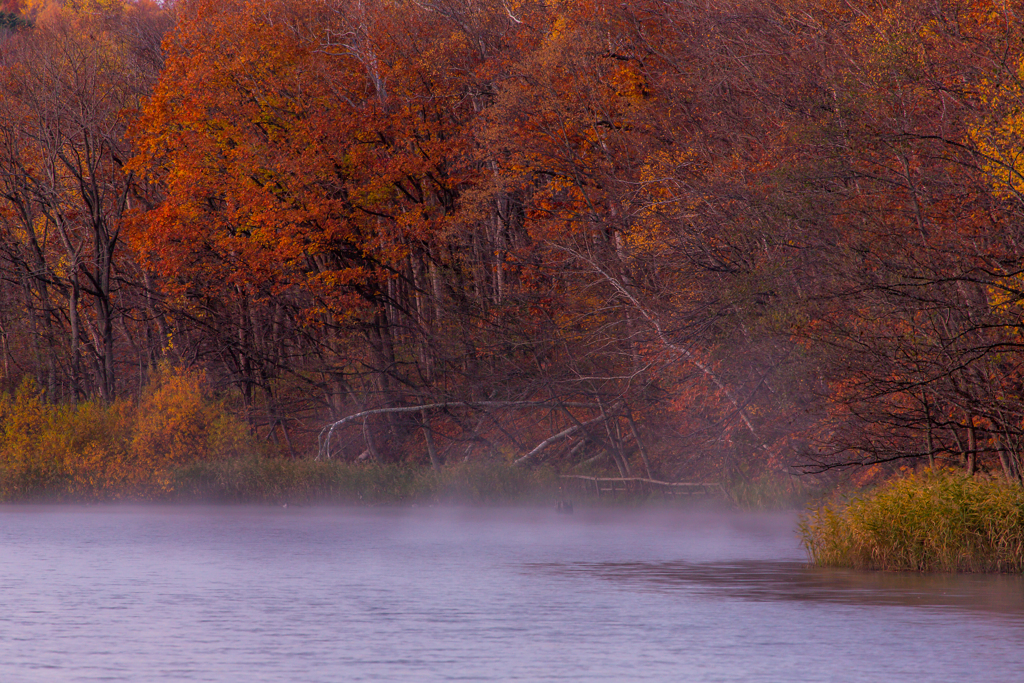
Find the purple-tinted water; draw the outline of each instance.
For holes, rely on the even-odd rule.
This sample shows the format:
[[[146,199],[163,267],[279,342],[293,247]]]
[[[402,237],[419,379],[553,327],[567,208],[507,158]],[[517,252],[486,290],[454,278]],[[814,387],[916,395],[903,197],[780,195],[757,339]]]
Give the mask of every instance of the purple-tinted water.
[[[1017,681],[1024,673],[1024,581],[1021,577],[913,576],[808,569],[794,532],[796,516],[698,512],[598,512],[557,515],[551,510],[412,509],[178,508],[112,507],[0,507],[0,681],[279,681],[283,682],[360,681],[852,681]]]

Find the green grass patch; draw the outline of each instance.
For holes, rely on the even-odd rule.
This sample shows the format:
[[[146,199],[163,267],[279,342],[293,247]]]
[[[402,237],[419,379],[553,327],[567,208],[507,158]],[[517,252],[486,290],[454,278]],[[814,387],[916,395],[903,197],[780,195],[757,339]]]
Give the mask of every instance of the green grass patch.
[[[800,522],[800,534],[813,562],[819,566],[905,571],[965,572],[996,572],[1019,573],[1024,571],[1024,487],[997,479],[973,478],[957,472],[941,471],[914,474],[893,480],[868,493],[848,501],[833,500],[807,513]]]

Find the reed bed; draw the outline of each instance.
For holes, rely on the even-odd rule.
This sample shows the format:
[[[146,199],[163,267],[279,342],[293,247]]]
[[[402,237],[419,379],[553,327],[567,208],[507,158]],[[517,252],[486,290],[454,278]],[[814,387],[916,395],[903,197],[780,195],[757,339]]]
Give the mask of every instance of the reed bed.
[[[895,479],[866,494],[849,501],[831,501],[805,514],[800,523],[802,540],[813,562],[819,566],[905,571],[1020,573],[1024,570],[1024,487],[1001,479],[974,477],[951,471],[928,471]]]

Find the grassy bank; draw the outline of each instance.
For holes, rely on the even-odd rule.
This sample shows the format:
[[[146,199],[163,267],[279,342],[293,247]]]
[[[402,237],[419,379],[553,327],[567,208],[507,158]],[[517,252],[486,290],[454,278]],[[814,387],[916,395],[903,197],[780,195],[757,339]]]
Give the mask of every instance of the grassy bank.
[[[517,502],[549,502],[556,499],[558,488],[557,474],[549,470],[529,470],[494,464],[460,464],[437,471],[417,466],[360,464],[313,460],[252,457],[195,462],[173,471],[170,499],[184,501],[300,503],[356,503],[373,504],[411,502],[447,502],[495,504]]]
[[[972,478],[961,473],[944,471],[919,473],[891,481],[868,493],[849,501],[827,503],[804,515],[800,527],[803,542],[815,564],[822,566],[907,571],[976,572],[1024,572],[1024,489],[1003,480]]]
[[[489,463],[452,465],[439,472],[411,465],[372,465],[269,457],[244,424],[204,389],[203,375],[168,367],[156,372],[137,400],[91,401],[63,404],[47,403],[42,389],[28,380],[13,394],[0,394],[0,501],[176,501],[396,503],[404,501],[490,503],[542,501],[553,502],[558,494],[558,476],[548,469],[530,470]]]
[[[110,401],[49,402],[43,389],[28,379],[13,393],[0,393],[0,502],[199,501],[293,503],[350,503],[453,502],[488,504],[519,503],[553,503],[563,497],[559,484],[565,484],[565,497],[577,504],[625,506],[725,502],[713,496],[667,497],[644,490],[597,496],[560,481],[556,470],[518,468],[501,461],[454,463],[437,471],[413,464],[350,463],[286,458],[256,437],[222,400],[209,394],[202,374],[165,366],[157,370],[137,397]],[[748,508],[784,507],[807,493],[792,477],[763,475],[753,479],[748,475],[725,487],[729,500]]]

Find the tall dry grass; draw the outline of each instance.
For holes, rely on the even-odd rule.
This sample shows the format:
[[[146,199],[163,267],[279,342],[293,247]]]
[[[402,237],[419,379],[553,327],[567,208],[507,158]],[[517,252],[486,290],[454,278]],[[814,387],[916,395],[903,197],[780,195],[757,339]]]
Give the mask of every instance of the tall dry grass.
[[[999,479],[972,477],[953,471],[929,471],[895,479],[864,495],[847,502],[833,501],[807,513],[800,522],[800,534],[813,562],[820,566],[906,571],[969,572],[1024,572],[1024,487]]]

